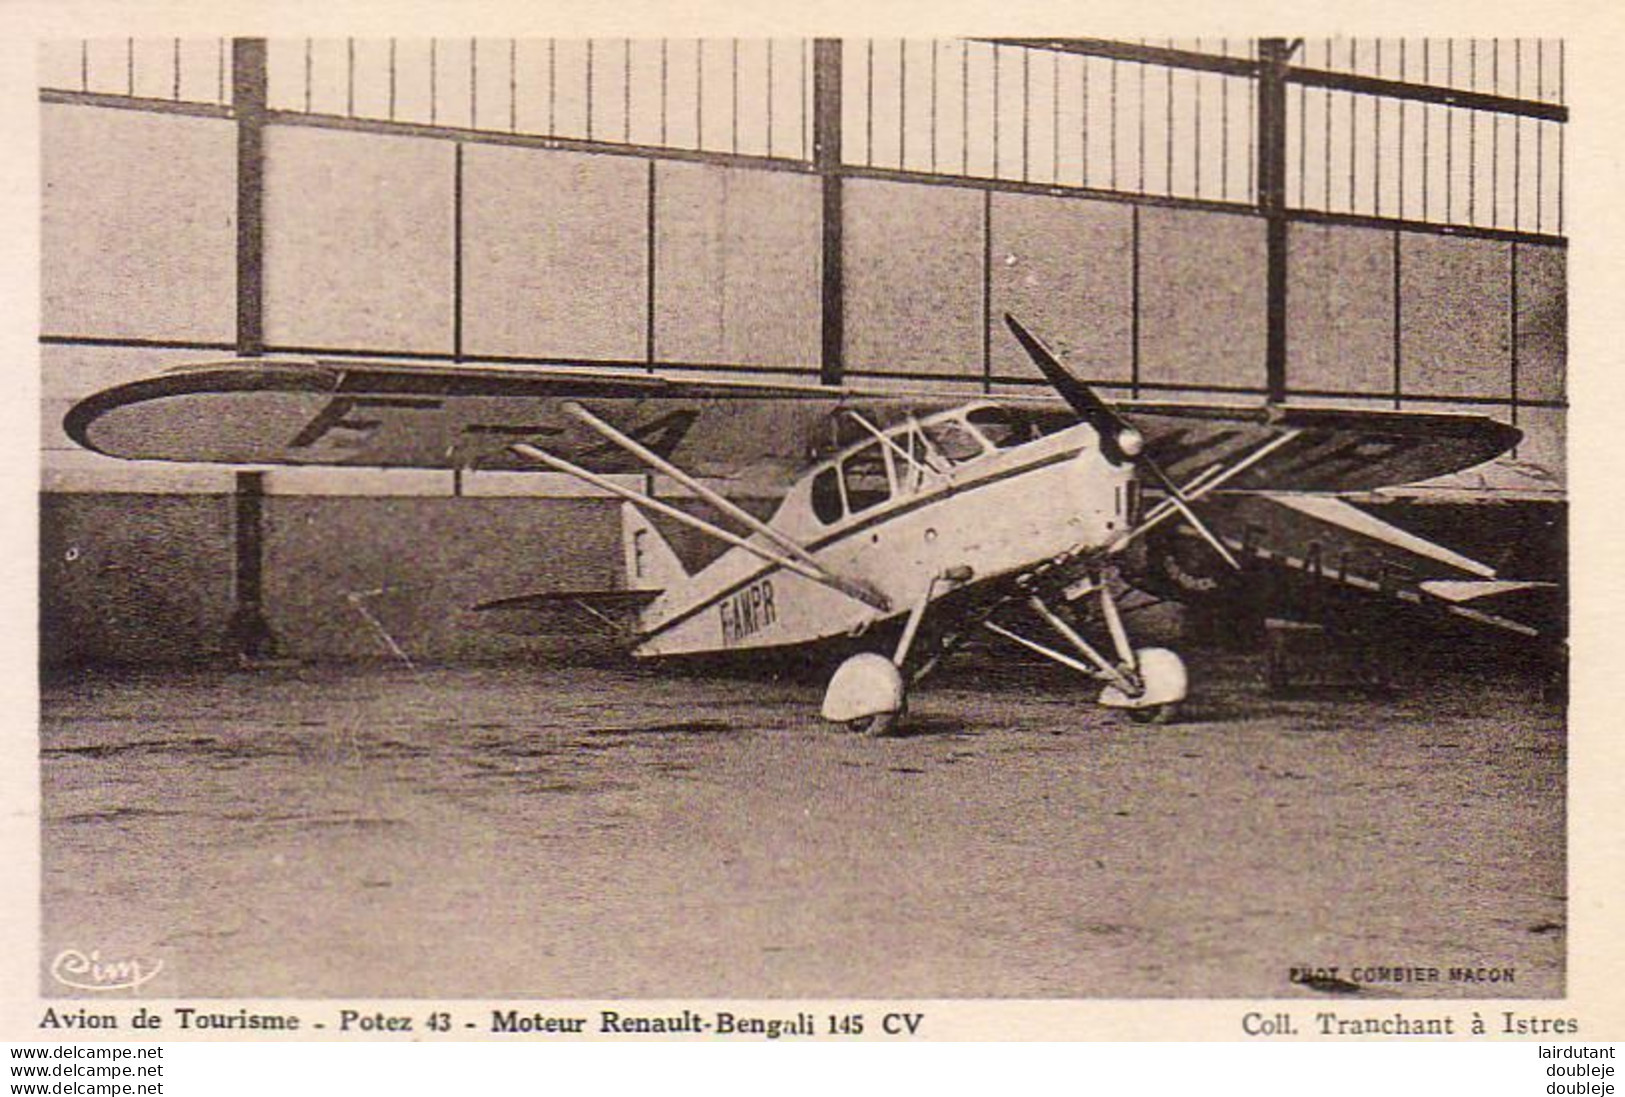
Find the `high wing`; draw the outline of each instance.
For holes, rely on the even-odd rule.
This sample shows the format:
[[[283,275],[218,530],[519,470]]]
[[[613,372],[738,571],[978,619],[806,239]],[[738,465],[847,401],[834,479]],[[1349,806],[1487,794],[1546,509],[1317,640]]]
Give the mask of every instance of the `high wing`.
[[[637,460],[565,411],[572,400],[694,476],[788,484],[811,458],[840,441],[841,411],[850,408],[881,427],[978,399],[939,393],[880,392],[822,386],[672,378],[649,373],[582,368],[538,370],[323,360],[253,359],[183,368],[95,393],[70,409],[64,424],[69,436],[92,451],[123,458],[253,465],[307,465],[502,470],[536,469],[509,448],[524,441],[598,474],[645,471]],[[1508,449],[1520,436],[1517,429],[1480,416],[1285,407],[1227,407],[1125,402],[1117,406],[1145,436],[1149,454],[1172,476],[1181,480],[1247,453],[1289,432],[1295,435],[1261,462],[1232,477],[1223,491],[1344,492],[1418,481],[1476,465]],[[986,397],[1025,410],[1051,427],[1071,421],[1068,408],[1054,397]]]
[[[639,373],[577,369],[512,371],[501,369],[266,359],[187,367],[94,394],[71,409],[64,422],[69,437],[93,451],[125,458],[256,465],[274,464],[437,469],[536,470],[509,450],[517,442],[534,444],[596,473],[644,472],[634,458],[564,412],[566,401],[578,401],[651,449],[700,477],[728,478],[756,465],[799,468],[842,401],[840,391],[809,386],[692,382]]]
[[[1203,518],[1244,564],[1240,573],[1227,573],[1192,530],[1172,527],[1152,539],[1135,579],[1146,590],[1187,603],[1204,597],[1233,598],[1237,588],[1246,590],[1251,604],[1271,614],[1310,620],[1327,617],[1334,601],[1369,600],[1369,608],[1387,614],[1397,603],[1465,618],[1527,636],[1555,635],[1562,626],[1562,589],[1554,582],[1500,576],[1491,566],[1385,520],[1337,496],[1297,493],[1247,492],[1214,501],[1203,508]]]
[[[1231,463],[1281,435],[1296,432],[1295,436],[1264,460],[1229,479],[1217,494],[1262,491],[1340,493],[1418,482],[1481,464],[1510,449],[1522,437],[1519,429],[1484,416],[1284,406],[1243,408],[1124,403],[1118,407],[1146,437],[1146,452],[1174,481],[1186,481],[1217,465]]]

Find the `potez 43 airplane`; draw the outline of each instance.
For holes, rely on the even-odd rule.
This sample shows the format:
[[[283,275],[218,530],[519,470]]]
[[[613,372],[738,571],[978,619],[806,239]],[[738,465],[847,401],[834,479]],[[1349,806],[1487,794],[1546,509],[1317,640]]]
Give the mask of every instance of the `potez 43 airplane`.
[[[1216,533],[1195,506],[1205,497],[1320,498],[1430,478],[1484,462],[1518,441],[1516,428],[1475,416],[1269,406],[1253,408],[1104,402],[1012,316],[1005,321],[1061,399],[884,393],[832,387],[694,380],[584,368],[527,370],[273,359],[187,367],[94,394],[68,412],[66,431],[90,450],[125,458],[224,463],[549,471],[564,473],[622,499],[626,586],[612,591],[550,593],[488,603],[493,607],[567,608],[623,627],[634,655],[646,657],[782,652],[812,645],[846,654],[828,683],[825,718],[884,735],[898,724],[910,687],[971,636],[989,632],[1100,682],[1099,703],[1145,719],[1165,714],[1187,694],[1187,670],[1174,651],[1132,644],[1113,587],[1125,550],[1165,522],[1184,524],[1230,567],[1243,541]],[[1321,506],[1314,517],[1432,560],[1452,598],[1467,599],[1474,584],[1496,586],[1492,572],[1369,518],[1352,523]],[[649,517],[678,521],[727,547],[707,565],[690,573]],[[631,485],[628,473],[664,476],[709,506],[717,521]],[[770,518],[757,517],[716,485],[775,485],[782,496]]]

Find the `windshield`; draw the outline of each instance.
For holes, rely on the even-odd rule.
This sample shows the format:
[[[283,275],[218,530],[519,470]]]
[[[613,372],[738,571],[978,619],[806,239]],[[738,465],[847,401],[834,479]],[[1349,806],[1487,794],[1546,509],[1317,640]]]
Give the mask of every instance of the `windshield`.
[[[934,447],[950,462],[957,464],[982,456],[983,448],[981,440],[970,430],[957,420],[951,419],[925,424],[923,429]]]
[[[1020,445],[1039,437],[1040,433],[1026,415],[1015,409],[1004,407],[982,407],[970,411],[966,417],[996,449],[1005,449]]]
[[[886,461],[880,442],[876,441],[849,455],[841,462],[842,480],[844,485],[848,511],[855,513],[884,502],[890,497],[891,489]]]

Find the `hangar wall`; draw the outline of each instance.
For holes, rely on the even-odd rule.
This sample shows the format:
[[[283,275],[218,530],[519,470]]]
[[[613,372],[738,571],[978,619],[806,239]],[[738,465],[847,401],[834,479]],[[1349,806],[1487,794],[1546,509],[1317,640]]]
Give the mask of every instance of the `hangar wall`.
[[[471,130],[308,124],[289,116],[264,128],[263,337],[269,350],[522,362],[574,360],[817,378],[822,328],[823,199],[817,174],[738,156],[724,162],[567,145],[487,141]],[[221,69],[219,102],[184,111],[83,89],[43,96],[43,648],[48,662],[177,660],[219,653],[232,604],[232,472],[208,467],[130,465],[77,450],[60,431],[64,410],[87,393],[182,362],[230,356],[237,325],[238,143]],[[854,383],[1026,392],[1041,380],[997,318],[1016,312],[1113,396],[1254,403],[1266,394],[1266,223],[1250,209],[1057,187],[1016,189],[862,175],[842,181],[840,237],[845,378]],[[389,652],[359,597],[415,657],[499,657],[523,646],[467,627],[473,602],[528,590],[612,584],[616,561],[614,508],[538,478],[470,473],[458,499],[449,473],[277,471],[266,474],[266,613],[285,651],[296,656],[380,656]],[[1517,454],[1562,482],[1566,290],[1562,239],[1304,219],[1288,226],[1286,392],[1291,401],[1478,411],[1517,421],[1528,433]]]

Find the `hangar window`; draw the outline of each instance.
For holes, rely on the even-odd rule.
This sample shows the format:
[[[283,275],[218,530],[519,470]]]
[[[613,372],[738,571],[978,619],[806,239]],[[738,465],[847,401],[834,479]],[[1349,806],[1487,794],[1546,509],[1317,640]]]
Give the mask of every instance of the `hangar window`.
[[[847,456],[841,464],[843,482],[849,512],[856,513],[884,502],[890,498],[891,488],[886,458],[880,442],[876,441]]]
[[[839,520],[843,514],[843,507],[837,473],[834,468],[826,468],[818,473],[813,480],[811,490],[811,506],[816,517],[826,525]]]

